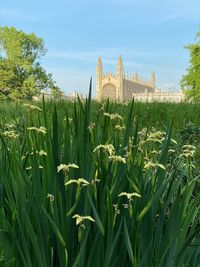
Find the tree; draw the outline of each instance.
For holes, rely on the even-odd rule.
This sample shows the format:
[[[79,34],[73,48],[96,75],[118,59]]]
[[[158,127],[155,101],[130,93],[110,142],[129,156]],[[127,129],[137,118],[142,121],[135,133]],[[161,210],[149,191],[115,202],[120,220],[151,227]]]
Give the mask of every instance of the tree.
[[[24,33],[24,32],[13,27],[0,27],[0,98],[21,98],[32,99],[33,95],[38,95],[42,89],[49,88],[51,89],[58,88],[52,78],[52,75],[47,73],[40,65],[40,58],[45,55],[46,49],[44,45],[44,41],[33,33],[29,34]]]
[[[53,88],[52,86],[51,93],[52,97],[57,100],[61,99],[64,95],[62,91],[61,91],[59,87],[55,86]]]
[[[196,35],[196,43],[188,45],[184,48],[189,49],[190,55],[190,64],[187,70],[187,74],[183,76],[182,80],[181,81],[181,87],[185,93],[188,98],[189,99],[200,102],[200,33],[199,31]]]

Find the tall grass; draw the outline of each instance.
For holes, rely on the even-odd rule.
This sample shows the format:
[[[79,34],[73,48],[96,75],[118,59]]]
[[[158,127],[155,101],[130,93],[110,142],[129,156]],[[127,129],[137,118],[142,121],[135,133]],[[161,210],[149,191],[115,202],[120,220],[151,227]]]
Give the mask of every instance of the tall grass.
[[[0,230],[1,266],[32,267],[50,267],[76,266],[83,267],[107,267],[111,266],[156,267],[172,266],[181,267],[195,267],[200,266],[200,239],[199,235],[200,215],[200,197],[199,190],[195,191],[199,178],[195,168],[194,153],[186,157],[187,151],[182,149],[172,138],[172,130],[175,125],[168,123],[167,127],[156,125],[157,130],[150,127],[144,128],[143,121],[137,116],[136,109],[143,107],[132,102],[128,106],[118,105],[107,102],[100,104],[91,101],[91,90],[88,98],[84,103],[79,99],[73,103],[46,104],[43,100],[40,111],[32,106],[24,107],[28,113],[22,116],[20,126],[16,124],[1,135],[0,166],[0,199],[1,211]],[[187,172],[187,182],[180,174],[184,167]],[[150,107],[150,111],[158,112],[155,105]]]

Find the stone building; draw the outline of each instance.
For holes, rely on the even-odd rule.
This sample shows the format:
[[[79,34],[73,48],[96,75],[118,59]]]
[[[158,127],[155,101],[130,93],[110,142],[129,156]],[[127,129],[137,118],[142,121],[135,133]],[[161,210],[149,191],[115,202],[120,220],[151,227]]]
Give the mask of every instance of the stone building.
[[[144,80],[136,73],[130,76],[124,74],[124,71],[122,58],[121,55],[118,59],[117,68],[117,73],[115,74],[109,72],[107,73],[103,73],[103,69],[102,62],[100,56],[98,59],[96,71],[96,96],[98,101],[108,98],[113,101],[128,101],[132,99],[135,94],[146,93],[155,93],[155,74],[153,71],[151,74],[150,80]]]

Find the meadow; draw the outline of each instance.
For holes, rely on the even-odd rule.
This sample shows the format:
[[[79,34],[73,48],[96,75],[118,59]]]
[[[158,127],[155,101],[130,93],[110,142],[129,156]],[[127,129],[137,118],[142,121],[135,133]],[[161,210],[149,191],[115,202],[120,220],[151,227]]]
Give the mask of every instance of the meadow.
[[[200,184],[199,180],[200,170],[200,104],[140,103],[111,103],[107,101],[100,103],[91,100],[91,90],[88,99],[82,102],[78,97],[74,102],[60,101],[46,101],[31,103],[0,103],[0,253],[0,266],[19,267],[72,267],[116,267],[121,266],[144,267],[200,267]]]

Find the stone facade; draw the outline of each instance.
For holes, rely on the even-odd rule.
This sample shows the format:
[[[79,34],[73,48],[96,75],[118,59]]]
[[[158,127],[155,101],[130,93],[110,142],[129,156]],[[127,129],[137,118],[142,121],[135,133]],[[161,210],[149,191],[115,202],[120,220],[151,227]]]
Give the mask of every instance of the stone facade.
[[[127,101],[133,98],[134,94],[143,93],[155,93],[155,75],[153,71],[150,78],[151,79],[147,81],[143,79],[136,73],[131,76],[125,75],[124,72],[123,64],[121,56],[118,58],[117,69],[117,73],[115,74],[109,72],[107,73],[103,73],[103,68],[101,59],[99,56],[96,71],[96,96],[98,101],[109,98],[112,101]]]
[[[123,64],[121,56],[118,59],[117,68],[117,72],[118,73],[114,74],[110,72],[106,73],[103,73],[103,69],[102,62],[100,56],[98,59],[96,71],[96,95],[97,101],[105,100],[109,98],[112,101],[131,101],[134,97],[135,101],[150,102],[156,101],[157,102],[184,102],[184,96],[182,92],[177,93],[173,92],[162,92],[158,89],[157,89],[155,84],[156,82],[155,74],[156,73],[152,72],[149,80],[147,81],[143,79],[136,73],[131,76],[125,75],[124,72]]]
[[[181,92],[156,92],[154,93],[140,93],[134,94],[134,100],[137,102],[168,102],[177,103],[184,102],[185,100],[184,94]]]

